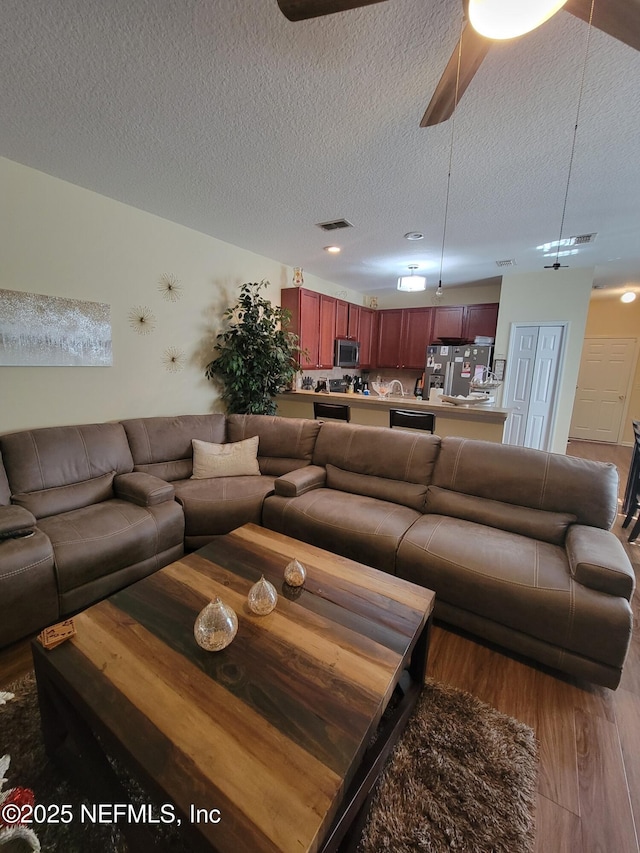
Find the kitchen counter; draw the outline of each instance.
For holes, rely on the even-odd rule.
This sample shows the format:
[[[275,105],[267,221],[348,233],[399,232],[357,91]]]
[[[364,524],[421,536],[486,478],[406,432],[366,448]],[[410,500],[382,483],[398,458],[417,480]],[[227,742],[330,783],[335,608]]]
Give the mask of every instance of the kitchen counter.
[[[504,425],[511,410],[486,404],[459,406],[451,403],[422,401],[412,396],[390,396],[382,399],[373,392],[369,396],[353,393],[298,391],[289,391],[278,395],[276,399],[279,416],[313,418],[313,401],[317,398],[326,402],[345,403],[351,407],[351,422],[367,425],[389,426],[389,410],[393,408],[407,410],[433,412],[436,417],[436,434],[443,436],[454,435],[493,441],[499,443],[503,441]]]

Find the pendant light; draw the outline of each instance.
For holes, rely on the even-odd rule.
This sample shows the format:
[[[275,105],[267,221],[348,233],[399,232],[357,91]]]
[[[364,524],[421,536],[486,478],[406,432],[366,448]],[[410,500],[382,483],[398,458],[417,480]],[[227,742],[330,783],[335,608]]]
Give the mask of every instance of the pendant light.
[[[520,36],[535,29],[549,19],[564,6],[567,0],[526,0],[518,2],[511,0],[469,0],[468,14],[471,25],[481,35],[491,39],[502,40]]]
[[[410,292],[417,291],[422,291],[426,289],[426,277],[422,275],[414,275],[414,271],[418,269],[418,264],[413,264],[408,266],[411,275],[398,277],[397,288],[400,291]]]
[[[573,165],[575,153],[580,114],[587,66],[589,54],[590,40],[592,29],[592,23],[595,0],[591,0],[590,12],[585,46],[585,50],[580,83],[576,116],[574,126],[573,135],[565,193],[560,223],[559,236],[557,242],[556,258],[554,263],[550,265],[546,265],[544,269],[552,269],[556,271],[563,267],[559,260],[561,247],[563,243],[564,226]]]

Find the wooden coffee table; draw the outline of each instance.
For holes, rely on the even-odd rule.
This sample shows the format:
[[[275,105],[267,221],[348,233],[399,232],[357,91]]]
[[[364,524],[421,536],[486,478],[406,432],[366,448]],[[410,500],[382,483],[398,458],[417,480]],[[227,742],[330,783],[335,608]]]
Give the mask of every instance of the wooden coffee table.
[[[419,695],[425,675],[430,619],[435,596],[431,591],[312,546],[253,525],[246,525],[108,598],[75,617],[77,636],[48,652],[34,642],[34,659],[47,752],[92,785],[91,800],[108,804],[128,802],[103,753],[112,755],[134,774],[168,817],[180,822],[180,832],[189,832],[189,849],[283,853],[339,850],[358,836],[370,792]],[[199,610],[218,595],[238,613],[239,631],[229,648],[217,653],[202,651],[194,641],[193,625]],[[246,605],[247,591],[263,573],[280,592],[276,610],[264,618],[252,615]],[[134,849],[155,850],[142,824],[161,819],[158,811],[139,822],[119,812],[118,821]],[[283,567],[295,556],[307,567],[307,581],[297,593],[283,584]],[[393,711],[378,725],[394,691]]]

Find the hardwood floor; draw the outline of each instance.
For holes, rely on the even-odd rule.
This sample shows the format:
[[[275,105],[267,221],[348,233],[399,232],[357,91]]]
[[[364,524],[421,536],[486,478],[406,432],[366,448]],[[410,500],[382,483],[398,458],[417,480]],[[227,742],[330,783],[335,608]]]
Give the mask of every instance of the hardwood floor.
[[[438,680],[464,689],[501,711],[532,725],[539,740],[540,759],[538,792],[536,853],[640,853],[640,633],[638,629],[640,606],[637,592],[634,601],[634,636],[620,686],[615,692],[560,675],[442,627],[434,626],[429,663],[429,674]],[[571,455],[615,463],[620,471],[620,496],[624,490],[631,454],[631,448],[572,441],[566,451]],[[30,668],[30,655],[27,643],[0,653],[0,687]],[[613,528],[632,560],[637,576],[640,571],[640,541],[628,545],[620,514]]]

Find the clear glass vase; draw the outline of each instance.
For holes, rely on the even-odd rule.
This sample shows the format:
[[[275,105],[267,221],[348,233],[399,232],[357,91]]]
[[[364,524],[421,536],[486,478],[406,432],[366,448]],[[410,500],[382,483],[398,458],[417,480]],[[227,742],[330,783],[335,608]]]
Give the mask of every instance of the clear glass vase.
[[[223,602],[220,598],[216,597],[201,611],[196,619],[194,627],[194,636],[199,646],[208,651],[219,651],[227,647],[235,637],[238,629],[238,620],[235,611]]]

